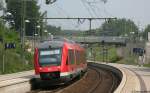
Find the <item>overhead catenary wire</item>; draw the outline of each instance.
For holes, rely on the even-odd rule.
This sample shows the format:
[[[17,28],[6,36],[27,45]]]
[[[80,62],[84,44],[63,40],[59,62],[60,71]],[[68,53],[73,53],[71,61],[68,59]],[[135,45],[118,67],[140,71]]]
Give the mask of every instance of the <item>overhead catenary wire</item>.
[[[94,17],[92,13],[86,4],[87,3],[83,0],[81,0],[82,3],[85,8],[88,12],[90,16],[90,17]]]
[[[63,15],[69,18],[70,16],[70,14],[57,4],[55,4],[56,8],[61,12],[59,13],[65,14]],[[74,24],[74,21],[72,20],[71,21],[72,26],[76,27],[80,27],[75,25],[77,24]]]
[[[98,8],[97,9],[97,10],[94,9],[98,6],[94,6],[90,4],[96,4],[101,2],[104,0],[81,0],[81,2],[85,8],[88,12],[91,17],[92,18],[96,17],[100,17],[98,10],[97,12]],[[59,3],[55,3],[51,6],[55,6],[54,7],[58,15],[62,15],[68,17],[69,19],[70,15],[66,12],[67,11],[62,8],[64,7],[59,7],[61,6],[57,4]],[[71,20],[71,24],[76,27],[78,27],[82,24],[83,24],[85,20],[81,19],[80,18],[77,22],[77,24],[76,26],[73,20]],[[99,20],[94,20],[96,21],[92,23],[97,26],[97,24],[99,24],[97,21]],[[96,22],[98,23],[95,23]]]
[[[69,15],[64,9],[57,5],[59,4],[55,3],[51,6],[54,6],[52,7],[55,12],[56,13],[52,13],[56,15],[54,16],[58,16],[58,15],[62,17],[62,16],[65,17],[69,17]],[[65,23],[57,19],[56,19],[51,22],[49,23],[55,25],[60,25],[61,26]],[[75,25],[73,23],[70,24]]]
[[[114,17],[114,15],[113,15],[106,10],[106,8],[104,8],[104,13],[108,15],[109,16]]]
[[[104,2],[104,5],[107,2],[107,0],[85,0],[86,3],[87,3],[92,11],[98,17],[103,15],[99,15],[99,12],[98,11],[100,11],[100,12],[104,12],[105,13],[105,15],[108,15],[109,17],[112,17],[112,16],[114,17],[112,14],[108,13],[108,11],[106,10],[105,6],[104,6],[104,9],[102,10],[97,5],[101,4],[102,2]],[[95,10],[95,9],[97,9]],[[97,10],[97,11],[96,11]],[[106,21],[106,20],[105,20]]]
[[[88,11],[92,16],[92,17],[96,16],[96,17],[100,17],[99,16],[96,12],[94,8],[92,8],[91,4],[93,3],[97,3],[94,1],[90,2],[86,0],[83,1],[83,0],[82,1],[86,7]],[[94,22],[95,27],[97,24],[99,24],[97,20]],[[94,15],[95,16],[93,16],[93,15]],[[96,22],[96,23],[95,24],[95,22]]]

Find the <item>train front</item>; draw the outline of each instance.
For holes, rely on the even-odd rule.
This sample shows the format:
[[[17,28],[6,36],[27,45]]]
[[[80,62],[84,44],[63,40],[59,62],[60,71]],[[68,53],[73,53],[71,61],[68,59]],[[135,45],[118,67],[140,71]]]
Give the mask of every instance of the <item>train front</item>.
[[[62,52],[62,48],[63,44],[56,42],[58,43],[54,42],[56,43],[50,42],[45,42],[43,43],[39,46],[40,47],[35,48],[34,60],[34,64],[35,70],[36,75],[40,75],[40,76],[42,80],[59,80],[60,78],[60,72],[61,62]]]

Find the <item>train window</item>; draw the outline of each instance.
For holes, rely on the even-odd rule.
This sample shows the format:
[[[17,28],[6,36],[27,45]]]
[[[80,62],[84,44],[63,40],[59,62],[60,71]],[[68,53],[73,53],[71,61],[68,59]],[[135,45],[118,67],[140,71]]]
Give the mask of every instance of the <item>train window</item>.
[[[67,60],[69,60],[67,55],[66,65],[69,65],[69,61]]]
[[[83,58],[83,63],[87,62],[86,61],[86,54],[84,53],[82,54]]]
[[[83,52],[81,52],[81,63],[84,63],[86,59],[85,58],[85,53]]]
[[[75,52],[76,64],[78,64],[78,51],[75,51]]]
[[[76,60],[77,64],[81,64],[80,63],[81,58],[79,57],[81,57],[80,52],[81,51],[76,51]]]
[[[83,61],[83,53],[81,51],[80,54],[81,58],[80,63],[84,62]]]
[[[61,49],[60,48],[58,49],[40,49],[39,52],[39,62],[40,66],[48,66],[55,65],[56,66],[61,64]]]
[[[75,63],[75,59],[74,52],[73,50],[69,50],[69,60],[70,64],[74,64]]]

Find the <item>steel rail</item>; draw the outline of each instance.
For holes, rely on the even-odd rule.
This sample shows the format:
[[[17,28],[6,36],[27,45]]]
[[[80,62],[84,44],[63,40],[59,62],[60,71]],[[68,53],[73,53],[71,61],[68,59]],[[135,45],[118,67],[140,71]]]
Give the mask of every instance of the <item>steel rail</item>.
[[[112,77],[112,85],[109,91],[109,93],[113,93],[111,92],[115,90],[114,89],[118,83],[116,79],[114,74],[112,73],[110,73]]]
[[[108,92],[108,93],[112,93],[112,90],[113,92],[118,84],[118,82],[115,75],[114,74],[114,73],[106,69],[102,68],[98,67],[100,66],[95,66],[93,65],[91,66],[90,67],[90,68],[95,70],[99,75],[99,77],[102,79],[98,81],[95,85],[88,93],[93,93],[97,91],[95,90],[99,88],[97,87],[99,87],[103,84],[101,84],[104,79],[102,78],[104,78],[101,73],[102,73],[101,70],[108,74],[110,74],[110,75],[112,78],[112,83],[109,91]]]
[[[101,83],[103,79],[102,78],[102,73],[97,69],[93,67],[91,67],[89,68],[94,70],[98,73],[98,77],[99,79],[97,83],[96,83],[94,87],[92,87],[92,89],[87,93],[94,93],[94,91],[98,88]]]

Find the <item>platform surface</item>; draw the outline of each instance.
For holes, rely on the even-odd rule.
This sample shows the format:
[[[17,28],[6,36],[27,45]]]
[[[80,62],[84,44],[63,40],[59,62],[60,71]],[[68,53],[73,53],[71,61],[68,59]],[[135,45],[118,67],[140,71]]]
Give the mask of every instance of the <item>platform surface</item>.
[[[150,68],[146,67],[143,67],[131,65],[117,64],[112,63],[108,63],[108,65],[111,65],[116,67],[120,69],[124,72],[125,75],[124,75],[126,79],[125,82],[124,87],[123,85],[122,92],[120,93],[150,93]]]

